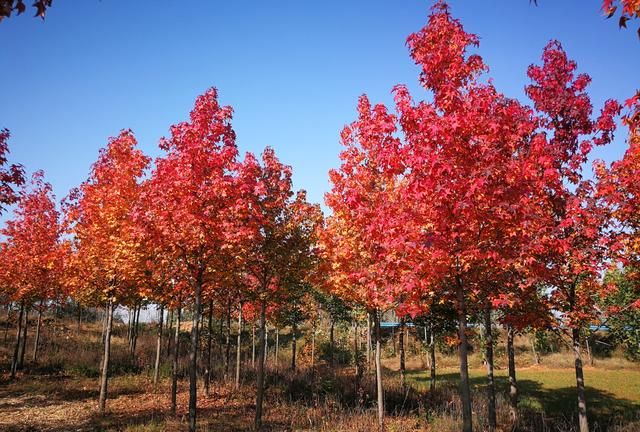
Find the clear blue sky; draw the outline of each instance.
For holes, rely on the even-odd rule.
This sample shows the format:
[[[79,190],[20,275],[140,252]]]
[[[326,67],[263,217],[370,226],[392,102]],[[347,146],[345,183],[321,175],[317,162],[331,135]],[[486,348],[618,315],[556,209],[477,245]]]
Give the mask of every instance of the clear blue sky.
[[[0,99],[0,126],[11,129],[11,161],[24,163],[29,172],[43,168],[59,199],[85,179],[100,147],[122,128],[132,128],[146,154],[158,156],[157,143],[171,124],[186,118],[196,96],[212,85],[218,88],[222,103],[235,107],[234,125],[240,150],[259,152],[269,144],[284,162],[293,166],[296,187],[308,189],[311,201],[320,202],[328,187],[327,170],[338,165],[339,130],[354,118],[357,96],[366,92],[373,101],[391,102],[390,89],[397,83],[408,84],[417,99],[425,94],[417,87],[417,69],[409,58],[405,43],[406,36],[424,26],[431,0],[383,0],[200,1],[56,0],[44,22],[25,15],[0,22],[0,77],[2,84]],[[527,65],[538,60],[545,44],[552,38],[560,40],[581,69],[594,77],[591,92],[597,107],[607,97],[623,99],[640,87],[640,43],[634,29],[619,31],[616,22],[600,16],[598,0],[539,0],[537,8],[525,0],[451,0],[453,14],[462,19],[466,29],[481,36],[480,50],[499,89],[510,96],[522,97]],[[609,161],[622,155],[624,133],[620,131],[615,144],[597,154]]]

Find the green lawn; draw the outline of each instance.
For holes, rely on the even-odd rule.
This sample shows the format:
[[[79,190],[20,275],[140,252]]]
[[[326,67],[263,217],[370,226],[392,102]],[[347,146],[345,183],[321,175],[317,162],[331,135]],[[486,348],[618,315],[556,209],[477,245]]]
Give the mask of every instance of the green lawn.
[[[640,370],[602,370],[589,368],[584,370],[586,387],[588,415],[602,424],[609,424],[619,419],[630,420],[640,418]],[[517,371],[521,407],[537,411],[544,411],[548,417],[568,417],[577,410],[574,369],[554,369],[532,368]],[[458,371],[453,369],[438,370],[440,385],[456,385],[459,378]],[[472,387],[480,389],[486,384],[486,370],[473,368],[470,372]],[[413,371],[408,374],[417,387],[424,387],[429,385],[428,373],[424,371]],[[506,393],[508,385],[506,370],[497,370],[496,375],[498,390]]]

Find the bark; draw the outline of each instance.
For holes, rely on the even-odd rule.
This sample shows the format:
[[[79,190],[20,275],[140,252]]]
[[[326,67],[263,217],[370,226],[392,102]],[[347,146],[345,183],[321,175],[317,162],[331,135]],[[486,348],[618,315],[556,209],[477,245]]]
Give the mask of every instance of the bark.
[[[132,339],[131,352],[131,357],[134,358],[136,350],[139,331],[139,323],[140,313],[143,305],[139,305],[137,309],[134,316],[134,323]]]
[[[275,348],[274,358],[275,368],[276,373],[278,372],[279,362],[279,329],[277,326],[275,330],[276,331]]]
[[[591,337],[587,336],[585,338],[585,345],[587,352],[588,359],[590,366],[594,366],[594,359],[590,346],[590,338]]]
[[[371,332],[371,318],[370,314],[367,314],[367,331],[366,352],[367,368],[369,368],[371,364],[371,353],[372,349]]]
[[[381,344],[380,321],[377,309],[374,313],[375,348],[375,359],[376,377],[377,399],[378,426],[380,432],[384,432],[384,398],[382,378],[381,353]]]
[[[225,350],[224,371],[225,381],[229,376],[230,367],[231,351],[231,304],[229,300],[227,307],[226,322],[226,329]]]
[[[256,346],[255,339],[255,322],[252,322],[252,357],[251,364],[253,369],[255,369]]]
[[[199,317],[201,310],[201,298],[202,284],[201,280],[198,280],[195,285],[193,312],[191,335],[191,344],[189,356],[189,432],[196,432],[197,402],[197,356],[199,337],[198,333]]]
[[[260,306],[259,329],[258,354],[257,380],[256,409],[254,427],[255,431],[260,431],[262,427],[262,412],[264,392],[265,359],[266,353],[265,354],[266,344],[266,304],[263,300]]]
[[[11,304],[8,304],[6,307],[7,312],[5,325],[4,338],[3,343],[6,344],[8,335],[8,332],[10,324],[11,312]]]
[[[167,356],[168,358],[171,354],[171,350],[172,342],[173,338],[171,337],[172,335],[174,320],[174,309],[171,309],[169,314],[168,323],[168,328],[167,335],[168,333],[167,342]]]
[[[212,343],[213,321],[213,301],[210,301],[208,315],[208,327],[206,359],[205,372],[204,382],[205,388],[205,395],[208,396],[210,395],[211,369],[212,367],[211,357],[212,351]]]
[[[11,367],[11,379],[15,378],[17,370],[19,354],[19,348],[21,339],[22,331],[22,326],[24,310],[24,303],[21,303],[18,318],[16,323],[17,327],[16,341],[15,344],[12,362]]]
[[[462,282],[458,277],[456,290],[458,305],[457,311],[458,315],[459,356],[460,368],[460,386],[463,420],[462,432],[472,432],[472,419],[471,400],[468,367],[468,348],[466,332],[467,324],[465,298]]]
[[[159,371],[161,354],[162,346],[163,322],[164,318],[164,305],[161,305],[159,311],[158,331],[157,336],[157,341],[156,354],[154,368],[154,372],[153,381],[154,385],[157,385],[159,380]]]
[[[356,396],[358,406],[360,402],[360,396],[359,398],[361,383],[362,373],[362,369],[360,359],[360,351],[358,334],[359,332],[358,320],[356,319],[354,322],[354,342],[355,376],[356,380],[355,384]]]
[[[179,305],[176,311],[176,324],[174,336],[173,352],[172,371],[171,405],[171,413],[175,415],[177,406],[177,393],[178,371],[179,347],[179,340],[181,320],[181,308]]]
[[[297,325],[293,323],[292,328],[292,354],[291,365],[291,369],[294,373],[296,371],[296,367],[297,345]]]
[[[24,368],[24,360],[26,348],[28,325],[30,308],[26,307],[24,316],[23,333],[22,339],[20,345],[20,350],[17,368],[20,370]]]
[[[488,305],[484,310],[485,343],[485,355],[487,370],[487,381],[488,413],[489,432],[492,432],[496,430],[497,423],[496,412],[496,397],[495,390],[494,367],[493,337],[492,332],[491,309]]]
[[[335,343],[334,330],[335,324],[333,319],[331,319],[330,326],[330,343],[329,362],[331,367],[335,366],[334,365],[334,351]]]
[[[113,318],[113,311],[114,307],[113,303],[110,299],[107,303],[106,310],[107,322],[104,341],[104,350],[100,383],[99,406],[99,412],[101,416],[105,414],[107,394],[108,377],[108,373],[110,358],[110,353],[111,337]]]
[[[238,319],[238,332],[237,336],[236,359],[235,384],[235,389],[238,390],[240,386],[241,362],[242,335],[243,320],[242,311],[242,302],[239,306]]]
[[[509,385],[509,393],[510,413],[514,430],[517,426],[519,421],[518,404],[518,390],[516,376],[515,360],[514,337],[514,330],[512,326],[507,326],[507,347],[508,363]]]
[[[312,331],[312,345],[311,360],[311,364],[312,370],[315,366],[315,341],[316,333],[315,322],[314,320]]]
[[[404,389],[406,387],[405,364],[405,346],[404,327],[405,329],[404,322],[404,318],[401,322],[401,326],[399,335],[399,339],[398,346],[399,344],[400,364],[400,372],[401,384]]]
[[[32,362],[35,363],[37,362],[38,351],[41,331],[42,317],[42,313],[43,303],[41,300],[40,306],[38,310],[38,317],[37,322],[36,333],[34,343],[33,353],[32,358]]]
[[[575,370],[578,405],[578,424],[580,432],[589,432],[586,408],[585,388],[580,343],[580,338],[579,329],[575,328],[572,331],[573,350],[575,359]]]
[[[430,361],[430,391],[433,392],[436,386],[436,365],[435,344],[435,340],[434,327],[432,321],[430,324],[430,341],[429,345]]]

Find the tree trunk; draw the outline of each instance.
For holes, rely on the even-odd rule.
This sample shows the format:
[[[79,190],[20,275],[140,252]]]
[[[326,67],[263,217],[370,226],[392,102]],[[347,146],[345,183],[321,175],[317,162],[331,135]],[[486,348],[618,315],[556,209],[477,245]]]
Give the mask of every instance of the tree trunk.
[[[575,328],[572,331],[572,338],[575,361],[575,368],[578,402],[578,410],[579,432],[589,432],[586,405],[585,389],[580,344],[580,338],[579,329]]]
[[[40,306],[38,310],[38,317],[37,322],[36,333],[34,343],[33,353],[32,358],[32,362],[35,363],[37,362],[37,358],[39,345],[40,336],[42,320],[42,313],[43,303],[41,300]]]
[[[212,364],[211,360],[212,348],[213,317],[213,301],[210,301],[208,315],[208,325],[207,346],[206,359],[204,383],[205,389],[205,395],[208,397],[210,394],[211,370]]]
[[[518,408],[518,390],[516,376],[515,358],[514,339],[514,331],[513,327],[509,325],[507,328],[507,347],[508,361],[509,387],[510,414],[511,416],[513,428],[516,429],[519,421]]]
[[[24,319],[23,331],[23,335],[20,346],[20,352],[18,362],[18,369],[20,370],[24,368],[24,360],[26,348],[28,325],[30,308],[27,306],[25,310]]]
[[[176,324],[174,336],[172,370],[172,377],[171,400],[171,413],[175,415],[177,406],[177,394],[178,372],[179,346],[179,340],[181,321],[181,308],[179,305],[176,311]]]
[[[277,326],[275,330],[276,331],[275,348],[274,358],[275,368],[276,373],[278,372],[279,364],[279,329]]]
[[[590,342],[589,340],[590,338],[588,334],[585,338],[585,345],[587,352],[588,359],[590,366],[594,366],[594,359],[590,346]]]
[[[198,329],[199,321],[199,317],[201,310],[201,296],[202,284],[201,280],[198,280],[195,285],[193,312],[191,334],[191,344],[189,356],[189,432],[196,432],[197,401],[197,355],[199,339]]]
[[[224,375],[226,381],[229,377],[230,368],[231,352],[231,302],[229,301],[227,306],[226,323],[226,329],[225,350],[224,371]]]
[[[312,341],[311,364],[312,370],[315,366],[315,340],[316,334],[315,321],[314,321],[312,329]]]
[[[531,338],[531,345],[534,361],[535,364],[538,365],[540,364],[540,357],[536,349],[536,334],[535,329]]]
[[[374,313],[375,348],[375,363],[376,373],[377,403],[378,425],[380,432],[384,432],[384,398],[382,378],[381,353],[381,344],[380,321],[377,309]]]
[[[334,364],[334,349],[335,345],[334,330],[335,324],[333,319],[331,319],[330,326],[330,331],[329,362],[331,367],[333,368]]]
[[[430,363],[430,391],[433,392],[436,386],[436,365],[435,344],[435,340],[434,327],[432,321],[430,324],[430,341],[429,345]]]
[[[264,392],[265,365],[266,333],[266,305],[265,301],[262,301],[260,307],[259,327],[258,356],[257,379],[256,408],[254,427],[256,431],[260,431],[262,427],[262,411]]]
[[[359,407],[360,403],[360,392],[362,373],[362,368],[360,360],[360,354],[359,339],[358,335],[359,331],[358,321],[356,318],[354,321],[354,346],[355,380],[356,399],[356,403]]]
[[[16,341],[15,344],[12,362],[11,367],[11,379],[15,378],[18,366],[19,352],[19,348],[21,340],[22,331],[22,327],[24,308],[24,303],[21,303],[18,318],[16,323],[17,327]]]
[[[3,344],[7,343],[8,332],[10,324],[11,312],[11,308],[12,306],[10,302],[6,307],[7,315],[6,313],[6,318],[4,336]]]
[[[488,414],[489,432],[495,431],[497,426],[496,409],[496,396],[495,391],[494,368],[493,338],[492,331],[491,307],[486,306],[484,310],[485,343],[485,355],[487,370],[487,380]]]
[[[168,328],[167,335],[168,333],[167,342],[167,356],[168,358],[171,354],[172,350],[171,352],[172,340],[173,340],[172,336],[174,321],[174,310],[173,307],[170,311],[168,321]]]
[[[78,303],[78,310],[77,329],[79,333],[81,331],[82,315],[82,309],[80,304]]]
[[[458,317],[459,353],[460,369],[460,385],[463,421],[462,432],[472,432],[472,419],[471,400],[468,369],[468,348],[466,332],[467,324],[465,298],[462,282],[458,277],[456,291],[458,303]]]
[[[255,335],[255,322],[252,322],[252,357],[251,364],[253,369],[255,369],[256,346]]]
[[[241,365],[242,334],[243,321],[242,310],[242,302],[239,306],[238,319],[238,332],[237,336],[236,359],[235,387],[236,390],[239,390],[240,385]]]
[[[293,323],[292,328],[292,354],[291,365],[291,369],[294,373],[296,370],[296,358],[297,352],[296,354],[297,348],[297,325]]]
[[[104,341],[104,350],[100,383],[99,404],[99,412],[101,416],[105,414],[107,394],[108,377],[108,373],[110,358],[110,353],[111,337],[113,318],[113,311],[114,307],[111,299],[107,303],[106,310],[107,322]]]
[[[157,385],[159,380],[159,372],[162,344],[163,325],[164,317],[164,305],[161,305],[159,311],[158,331],[157,336],[157,341],[156,354],[154,368],[154,372],[153,381],[154,385]]]
[[[371,317],[369,313],[367,315],[367,328],[366,353],[367,367],[369,370],[371,363],[371,353],[372,349],[371,332]]]
[[[131,355],[132,359],[135,358],[135,354],[137,345],[137,341],[139,332],[139,321],[140,313],[143,305],[139,305],[141,306],[138,306],[137,310],[134,316],[134,322],[133,333],[131,349]]]
[[[404,317],[401,322],[399,337],[400,370],[400,374],[401,384],[404,390],[406,388],[405,363],[405,347],[404,328],[405,330],[404,321]]]

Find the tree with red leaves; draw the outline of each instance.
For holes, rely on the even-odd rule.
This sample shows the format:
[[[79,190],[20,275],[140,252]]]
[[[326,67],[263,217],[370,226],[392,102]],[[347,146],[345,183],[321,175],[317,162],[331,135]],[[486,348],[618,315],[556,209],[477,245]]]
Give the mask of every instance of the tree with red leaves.
[[[210,89],[198,98],[188,121],[171,126],[171,136],[162,140],[159,146],[166,152],[165,156],[158,159],[149,184],[147,218],[158,232],[153,237],[168,258],[179,264],[176,287],[188,288],[187,293],[192,304],[191,342],[189,364],[190,395],[189,400],[189,430],[196,431],[197,354],[199,337],[198,333],[203,291],[219,286],[221,269],[225,267],[228,256],[225,252],[235,231],[231,208],[235,205],[233,172],[236,162],[237,151],[234,132],[231,125],[232,107],[219,106],[216,89]]]
[[[66,215],[69,233],[73,236],[73,253],[69,262],[69,284],[74,296],[81,301],[106,304],[107,323],[104,341],[104,351],[100,384],[99,410],[102,415],[106,408],[108,373],[113,315],[114,308],[131,296],[134,288],[144,276],[140,266],[142,250],[137,240],[137,228],[134,218],[134,210],[140,195],[140,180],[150,160],[136,147],[137,143],[131,131],[122,131],[117,137],[110,139],[107,147],[101,150],[97,161],[93,166],[88,180],[70,194],[66,207]]]
[[[268,304],[278,305],[286,300],[290,291],[298,289],[311,274],[315,263],[313,248],[316,242],[316,230],[322,217],[319,206],[308,204],[305,191],[299,191],[295,195],[292,189],[291,168],[281,163],[272,148],[266,148],[262,155],[262,164],[249,152],[239,168],[240,196],[249,212],[249,218],[246,225],[246,235],[242,242],[246,290],[246,295],[249,301],[257,304],[259,325],[255,430],[262,430],[262,410],[264,393],[266,321]]]

